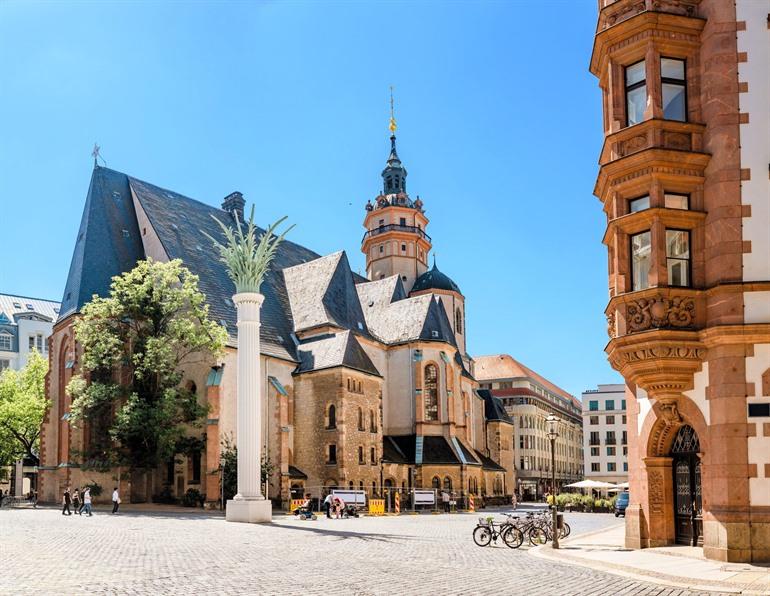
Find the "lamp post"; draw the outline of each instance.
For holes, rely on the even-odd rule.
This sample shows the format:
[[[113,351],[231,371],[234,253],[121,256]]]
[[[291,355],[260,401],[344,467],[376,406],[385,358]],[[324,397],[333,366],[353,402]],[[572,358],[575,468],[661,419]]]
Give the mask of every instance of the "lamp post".
[[[555,550],[559,548],[558,517],[556,502],[556,478],[555,455],[555,442],[558,436],[558,427],[559,419],[553,415],[549,415],[546,419],[548,431],[547,435],[550,441],[551,457],[552,491],[552,534],[553,532],[552,546]]]

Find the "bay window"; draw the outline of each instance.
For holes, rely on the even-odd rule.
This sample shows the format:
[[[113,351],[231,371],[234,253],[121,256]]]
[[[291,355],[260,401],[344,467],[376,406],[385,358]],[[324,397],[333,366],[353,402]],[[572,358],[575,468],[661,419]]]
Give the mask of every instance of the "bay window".
[[[629,200],[629,212],[632,213],[638,212],[644,210],[649,209],[650,205],[650,201],[649,196],[645,196]]]
[[[635,291],[645,289],[649,287],[649,274],[651,266],[651,234],[649,230],[641,233],[631,236],[631,258],[632,280],[632,290]]]

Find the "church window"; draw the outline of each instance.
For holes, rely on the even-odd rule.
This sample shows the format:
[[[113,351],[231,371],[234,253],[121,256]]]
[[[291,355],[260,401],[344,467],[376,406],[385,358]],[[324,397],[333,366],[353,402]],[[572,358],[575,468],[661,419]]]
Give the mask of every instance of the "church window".
[[[439,477],[433,477],[432,482],[432,488],[435,489],[439,489],[440,487],[440,482],[441,482]]]
[[[328,407],[327,424],[326,429],[336,429],[336,408],[333,404]]]
[[[463,320],[462,322],[463,317],[461,309],[457,307],[455,315],[456,333],[463,334]]]
[[[370,410],[370,432],[375,433],[377,432],[377,427],[375,413],[373,410]]]
[[[337,453],[335,444],[328,445],[328,453],[327,464],[337,464]]]
[[[362,446],[358,446],[358,462],[361,466],[365,463],[364,456],[364,450]]]
[[[424,370],[425,421],[434,421],[438,420],[438,368],[433,364],[428,364]]]
[[[364,416],[362,408],[358,408],[358,429],[359,431],[363,431],[365,430],[364,423]]]
[[[444,478],[444,483],[443,485],[445,490],[451,490],[452,488],[452,482],[451,478],[447,476],[447,477]]]
[[[364,489],[364,483],[362,479],[360,482],[359,480],[359,490],[363,491]]]
[[[376,465],[376,451],[375,447],[371,447],[370,450],[370,461],[371,465]]]

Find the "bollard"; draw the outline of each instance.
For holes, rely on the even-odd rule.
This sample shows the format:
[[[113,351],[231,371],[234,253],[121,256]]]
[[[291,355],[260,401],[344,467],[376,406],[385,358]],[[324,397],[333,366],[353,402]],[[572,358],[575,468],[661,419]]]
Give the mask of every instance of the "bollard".
[[[400,493],[396,492],[394,496],[395,496],[395,512],[396,514],[400,514]]]
[[[475,510],[474,496],[471,493],[468,497],[468,508],[470,512],[474,512]]]

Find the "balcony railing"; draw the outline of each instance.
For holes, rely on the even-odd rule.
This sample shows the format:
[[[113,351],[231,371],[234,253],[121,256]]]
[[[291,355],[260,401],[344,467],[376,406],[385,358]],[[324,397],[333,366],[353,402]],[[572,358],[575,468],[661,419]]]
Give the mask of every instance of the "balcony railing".
[[[367,238],[377,236],[377,235],[392,231],[397,231],[409,233],[415,233],[429,242],[431,242],[431,237],[425,233],[425,231],[421,227],[396,224],[390,224],[388,225],[382,225],[366,232],[362,238],[362,242]]]
[[[600,445],[600,441],[597,437],[596,439],[592,438],[589,441],[589,445],[592,446],[596,446]]]
[[[608,445],[616,445],[617,443],[617,441],[615,437],[607,437],[605,441],[605,444]]]

